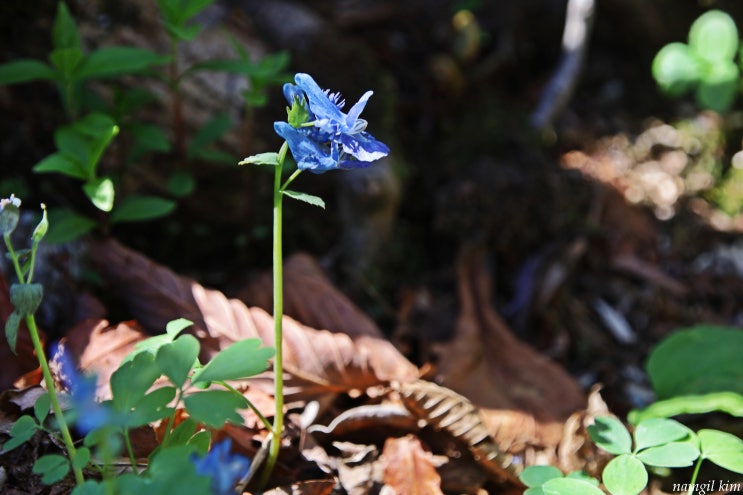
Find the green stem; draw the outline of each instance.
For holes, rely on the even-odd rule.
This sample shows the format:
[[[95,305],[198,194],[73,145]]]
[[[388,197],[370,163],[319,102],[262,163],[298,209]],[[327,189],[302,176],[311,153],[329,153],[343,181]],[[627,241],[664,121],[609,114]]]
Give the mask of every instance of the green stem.
[[[278,163],[275,169],[273,205],[273,299],[274,341],[275,353],[273,366],[275,394],[275,413],[273,425],[271,429],[271,444],[269,450],[269,455],[258,486],[264,486],[270,477],[276,463],[280,449],[284,418],[283,375],[283,329],[282,325],[283,311],[283,262],[282,239],[282,200],[283,196],[281,188],[282,169],[288,148],[286,141],[279,150]]]
[[[703,458],[701,454],[696,463],[692,476],[689,486],[689,491],[688,489],[687,495],[693,495],[693,493],[696,482]]]
[[[259,419],[269,430],[273,429],[271,422],[262,414],[252,402],[245,397],[243,393],[240,392],[236,389],[224,381],[218,381],[218,383],[224,387],[229,391],[246,400],[248,406],[256,415]]]
[[[53,410],[68,454],[71,459],[76,458],[76,451],[70,431],[64,418],[61,406],[56,393],[54,383],[41,341],[40,341],[38,329],[33,315],[26,316],[26,322],[33,345],[37,356]],[[84,483],[84,479],[82,469],[73,466],[73,472],[78,485]]]
[[[138,475],[137,463],[135,458],[131,441],[128,428],[124,428],[124,438],[125,444],[131,465],[134,473]]]
[[[177,413],[177,405],[180,404],[184,394],[182,386],[178,391],[177,397],[175,403],[176,406],[173,409],[173,413],[169,416],[162,442],[160,443],[164,446],[166,446],[168,442],[172,432],[176,417]]]
[[[12,246],[10,239],[10,234],[4,234],[4,240],[14,267],[19,283],[23,283],[23,276],[19,261]]]
[[[301,169],[296,169],[292,174],[284,183],[280,188],[281,191],[284,191],[289,185],[302,171]]]

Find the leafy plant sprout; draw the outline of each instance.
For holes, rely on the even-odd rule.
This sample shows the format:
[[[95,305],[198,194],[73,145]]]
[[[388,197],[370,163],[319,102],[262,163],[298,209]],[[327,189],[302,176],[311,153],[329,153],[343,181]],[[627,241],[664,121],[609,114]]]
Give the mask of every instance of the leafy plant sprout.
[[[45,205],[41,205],[43,216],[31,235],[31,248],[20,253],[14,249],[10,236],[16,228],[20,218],[21,199],[11,194],[10,198],[0,200],[0,229],[18,281],[11,286],[10,295],[14,310],[6,321],[5,332],[10,348],[15,352],[17,337],[21,320],[25,320],[42,373],[43,379],[48,391],[48,400],[55,414],[64,445],[72,459],[76,458],[77,451],[67,424],[62,413],[62,408],[54,387],[54,382],[40,337],[34,314],[43,299],[43,287],[39,284],[33,283],[34,263],[38,246],[48,229],[48,224]],[[84,481],[82,469],[73,462],[73,472],[78,485]]]
[[[298,72],[295,76],[295,84],[288,83],[283,86],[283,93],[288,103],[287,112],[287,122],[274,122],[274,131],[285,140],[278,153],[263,153],[245,158],[239,163],[274,166],[273,219],[273,306],[275,355],[274,360],[275,410],[269,453],[260,483],[264,485],[273,471],[279,452],[284,419],[282,330],[283,302],[282,200],[285,196],[324,208],[324,200],[315,196],[287,189],[300,173],[306,170],[319,174],[332,170],[365,168],[389,153],[389,148],[366,131],[367,122],[359,117],[373,92],[368,90],[346,114],[342,111],[345,103],[340,94],[322,90],[310,75]],[[283,172],[286,155],[290,150],[298,168],[283,182]]]

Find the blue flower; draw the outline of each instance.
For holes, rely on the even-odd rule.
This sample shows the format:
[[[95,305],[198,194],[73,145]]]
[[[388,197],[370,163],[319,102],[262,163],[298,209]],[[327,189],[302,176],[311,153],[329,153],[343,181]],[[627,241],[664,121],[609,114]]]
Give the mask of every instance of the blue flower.
[[[342,112],[345,102],[338,93],[324,92],[308,74],[300,73],[295,76],[296,85],[287,83],[283,86],[284,94],[290,105],[305,105],[309,114],[307,123],[298,127],[286,122],[274,122],[274,128],[277,134],[286,140],[299,169],[320,173],[336,169],[364,168],[389,153],[389,148],[366,131],[367,122],[359,117],[373,92],[367,91],[347,114]]]
[[[195,454],[190,459],[195,466],[198,474],[211,477],[212,481],[211,487],[213,495],[229,495],[234,493],[234,486],[248,471],[250,467],[250,460],[240,455],[230,455],[231,444],[231,440],[227,439],[215,445],[205,456],[201,457]]]
[[[82,375],[78,370],[62,344],[57,343],[53,346],[51,354],[54,362],[58,363],[58,376],[63,385],[69,390],[72,402],[73,410],[76,416],[75,425],[82,434],[86,434],[93,430],[98,429],[115,422],[113,413],[107,406],[98,402],[95,397],[97,385],[97,379],[95,375]]]

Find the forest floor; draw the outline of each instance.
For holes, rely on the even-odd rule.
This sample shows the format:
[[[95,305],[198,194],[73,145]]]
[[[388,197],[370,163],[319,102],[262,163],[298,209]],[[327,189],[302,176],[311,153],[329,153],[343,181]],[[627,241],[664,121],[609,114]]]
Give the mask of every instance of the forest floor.
[[[294,187],[326,198],[326,211],[290,201],[285,206],[286,340],[289,426],[271,493],[324,494],[404,493],[411,479],[427,493],[522,494],[516,475],[524,466],[545,463],[597,473],[608,458],[588,441],[585,428],[596,415],[613,414],[621,418],[655,400],[644,366],[652,349],[674,331],[700,324],[743,325],[743,219],[733,157],[740,150],[743,127],[739,106],[724,116],[699,110],[691,100],[671,100],[658,93],[650,73],[651,58],[664,43],[681,39],[702,8],[695,2],[600,1],[583,68],[568,103],[551,124],[536,130],[529,121],[559,61],[565,5],[552,1],[473,3],[474,21],[458,28],[451,17],[469,2],[408,2],[274,2],[286,11],[255,10],[256,1],[220,2],[216,22],[256,51],[290,50],[292,72],[310,72],[320,84],[343,92],[350,106],[365,90],[375,90],[365,113],[371,133],[391,146],[391,157],[367,170],[301,176]],[[83,369],[99,374],[99,397],[109,397],[107,378],[135,344],[181,316],[195,322],[189,331],[202,342],[202,361],[236,340],[258,336],[271,346],[270,176],[235,165],[245,155],[271,150],[279,144],[271,123],[284,118],[284,101],[275,87],[266,106],[225,136],[219,147],[236,158],[234,166],[195,162],[186,165],[198,186],[167,219],[115,228],[66,245],[41,247],[38,279],[45,284],[45,301],[38,316],[48,343],[63,339]],[[19,187],[29,208],[40,201],[78,206],[85,200],[70,182],[31,173],[31,166],[53,150],[51,135],[60,118],[53,87],[0,87],[3,196]],[[28,338],[20,335],[18,356],[0,345],[0,433],[6,433],[33,402],[40,380]],[[162,35],[136,10],[71,2],[93,44],[103,39],[162,48]],[[67,494],[71,485],[42,486],[30,468],[37,456],[58,447],[40,434],[30,444],[0,456],[2,494]],[[205,77],[183,84],[186,128],[192,130],[217,111],[240,117],[235,87]],[[183,166],[176,154],[148,156],[123,171],[128,191],[162,192],[168,175]],[[22,9],[0,16],[9,40],[1,56],[44,56],[45,44],[22,39],[47,39],[52,8],[20,34],[11,19],[30,15]],[[226,426],[218,435],[231,437],[240,452],[255,458],[267,433],[252,413],[245,412],[243,426]],[[269,417],[274,405],[269,375],[240,385],[245,394]],[[183,50],[188,61],[223,49],[216,26]],[[143,457],[157,444],[159,432],[155,424],[138,432],[136,448]],[[143,117],[165,127],[170,126],[167,91],[160,103]],[[0,322],[10,313],[8,270],[0,279]],[[717,416],[695,423],[736,431],[732,418]],[[672,480],[654,481],[647,493],[669,493]],[[729,2],[714,2],[721,9],[742,10]]]

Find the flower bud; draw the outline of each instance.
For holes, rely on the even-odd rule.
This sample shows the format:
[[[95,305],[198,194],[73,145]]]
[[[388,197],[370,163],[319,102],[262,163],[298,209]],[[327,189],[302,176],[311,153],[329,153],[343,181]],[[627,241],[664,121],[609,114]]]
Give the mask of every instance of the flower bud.
[[[15,229],[19,221],[21,200],[12,194],[9,198],[0,199],[0,234],[5,235],[11,234]]]

